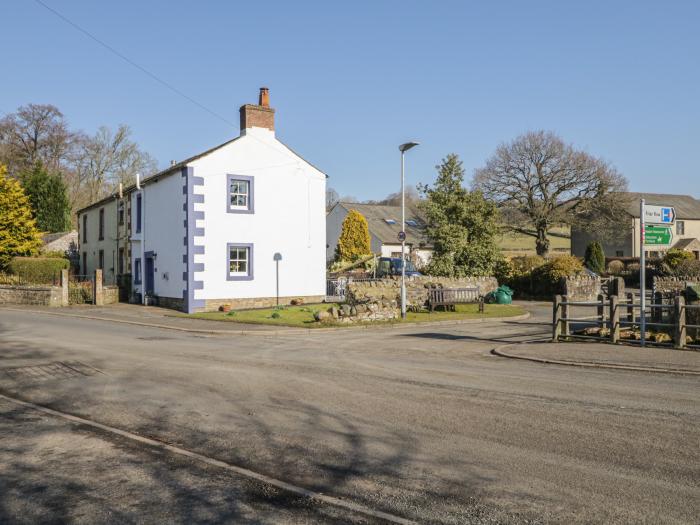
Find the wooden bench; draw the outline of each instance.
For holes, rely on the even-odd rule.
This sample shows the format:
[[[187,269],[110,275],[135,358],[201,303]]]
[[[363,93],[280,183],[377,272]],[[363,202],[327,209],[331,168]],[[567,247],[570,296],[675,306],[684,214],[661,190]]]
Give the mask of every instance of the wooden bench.
[[[429,290],[428,306],[430,311],[434,311],[438,307],[442,307],[447,311],[455,311],[456,304],[468,304],[479,303],[479,313],[484,313],[484,303],[483,296],[479,296],[479,289],[475,287],[471,288],[434,288]]]

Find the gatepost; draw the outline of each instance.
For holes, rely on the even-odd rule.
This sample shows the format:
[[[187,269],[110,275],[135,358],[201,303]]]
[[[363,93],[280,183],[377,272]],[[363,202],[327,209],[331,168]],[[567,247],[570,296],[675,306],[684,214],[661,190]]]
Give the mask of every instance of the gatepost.
[[[93,297],[93,304],[96,306],[104,306],[103,285],[103,273],[102,269],[96,269],[94,274]]]
[[[62,287],[61,294],[61,306],[69,306],[69,270],[64,268],[61,272],[61,289]]]

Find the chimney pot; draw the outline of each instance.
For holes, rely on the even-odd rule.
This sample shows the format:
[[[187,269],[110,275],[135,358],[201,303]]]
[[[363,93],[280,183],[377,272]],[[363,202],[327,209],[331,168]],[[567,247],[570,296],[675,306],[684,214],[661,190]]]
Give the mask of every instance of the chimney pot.
[[[260,88],[259,97],[259,105],[263,107],[269,107],[269,89],[266,87],[262,87]]]

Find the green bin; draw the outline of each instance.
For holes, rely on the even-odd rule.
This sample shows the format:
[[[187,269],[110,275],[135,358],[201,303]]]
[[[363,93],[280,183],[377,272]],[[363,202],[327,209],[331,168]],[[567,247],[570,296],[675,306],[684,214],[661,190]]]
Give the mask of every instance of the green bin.
[[[505,285],[501,285],[503,286],[498,287],[494,294],[497,304],[511,304],[512,300],[513,290]]]

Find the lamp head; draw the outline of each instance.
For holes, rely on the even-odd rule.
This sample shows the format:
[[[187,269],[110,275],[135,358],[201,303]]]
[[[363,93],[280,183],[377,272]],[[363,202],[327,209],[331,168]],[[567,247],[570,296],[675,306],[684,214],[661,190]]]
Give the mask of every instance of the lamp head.
[[[404,153],[406,151],[414,147],[419,145],[419,143],[417,142],[406,142],[408,143],[401,144],[399,147],[400,152]]]

